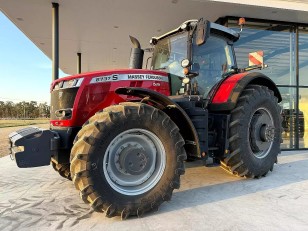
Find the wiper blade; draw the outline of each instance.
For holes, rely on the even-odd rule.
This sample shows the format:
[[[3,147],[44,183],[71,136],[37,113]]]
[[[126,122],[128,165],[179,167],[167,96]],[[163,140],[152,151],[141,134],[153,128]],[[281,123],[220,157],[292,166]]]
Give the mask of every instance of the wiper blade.
[[[168,66],[163,66],[165,67],[162,67],[154,69],[155,70],[167,70],[168,68]]]

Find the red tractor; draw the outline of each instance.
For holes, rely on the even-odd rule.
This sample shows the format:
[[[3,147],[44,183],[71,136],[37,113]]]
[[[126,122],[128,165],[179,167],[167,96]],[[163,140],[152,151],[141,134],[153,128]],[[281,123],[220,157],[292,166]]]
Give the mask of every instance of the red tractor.
[[[279,103],[282,99],[279,91],[271,79],[260,73],[250,73],[246,71],[260,67],[237,68],[233,45],[239,38],[239,34],[226,27],[201,19],[185,21],[180,27],[159,37],[153,37],[150,43],[154,46],[150,70],[142,68],[143,52],[137,39],[131,38],[135,47],[131,52],[130,69],[91,72],[63,78],[54,81],[51,86],[51,113],[50,130],[31,127],[10,134],[10,139],[12,154],[16,160],[18,167],[34,167],[52,164],[54,168],[62,176],[72,180],[82,199],[97,211],[105,211],[107,217],[119,216],[123,219],[157,209],[163,202],[171,199],[173,190],[180,188],[180,176],[185,173],[184,160],[203,160],[206,166],[220,166],[238,177],[259,178],[271,171],[280,151],[281,133],[281,120]]]

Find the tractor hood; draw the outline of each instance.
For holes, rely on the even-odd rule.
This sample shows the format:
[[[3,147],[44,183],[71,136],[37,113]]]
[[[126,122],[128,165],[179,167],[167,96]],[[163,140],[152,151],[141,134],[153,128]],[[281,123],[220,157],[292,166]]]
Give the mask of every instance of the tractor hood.
[[[51,87],[51,91],[55,89],[72,88],[76,87],[80,87],[80,86],[84,80],[90,83],[107,82],[105,83],[112,82],[117,82],[126,80],[133,81],[138,81],[147,80],[168,82],[168,75],[166,72],[160,71],[140,69],[116,69],[114,70],[105,70],[83,73],[79,74],[65,77],[58,79],[52,82]]]
[[[170,90],[169,77],[166,72],[149,70],[135,69],[121,69],[119,70],[107,70],[78,74],[79,75],[70,76],[56,80],[51,85],[51,125],[55,126],[72,127],[81,126],[92,116],[98,111],[111,105],[126,101],[137,100],[136,97],[115,94],[115,91],[121,87],[141,87],[155,91],[165,95],[170,95]]]

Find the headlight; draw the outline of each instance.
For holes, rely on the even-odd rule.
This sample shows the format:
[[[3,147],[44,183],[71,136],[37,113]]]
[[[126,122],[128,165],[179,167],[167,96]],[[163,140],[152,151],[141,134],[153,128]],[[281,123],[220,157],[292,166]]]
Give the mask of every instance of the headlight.
[[[76,78],[78,79],[74,79],[62,81],[56,84],[53,90],[57,90],[62,89],[71,88],[80,87],[81,84],[84,78]]]
[[[184,59],[181,61],[181,65],[184,69],[185,68],[189,66],[190,66],[190,60],[188,59]]]

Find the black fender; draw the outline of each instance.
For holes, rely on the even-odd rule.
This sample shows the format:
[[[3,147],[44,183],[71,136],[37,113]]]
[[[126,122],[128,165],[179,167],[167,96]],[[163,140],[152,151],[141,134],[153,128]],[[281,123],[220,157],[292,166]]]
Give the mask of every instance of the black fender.
[[[254,72],[250,73],[247,72],[243,73],[235,74],[226,78],[219,83],[215,88],[211,94],[210,98],[210,102],[208,106],[210,111],[229,111],[235,108],[239,97],[242,92],[247,86],[252,84],[256,85],[260,85],[268,87],[269,89],[273,91],[279,102],[281,102],[282,98],[278,88],[274,82],[268,77],[262,73]]]
[[[153,106],[165,112],[179,128],[181,134],[185,141],[185,148],[188,155],[190,154],[196,156],[200,156],[200,145],[197,132],[191,120],[185,111],[176,103],[166,96],[162,94],[149,89],[134,87],[122,87],[117,89],[116,89],[115,93],[123,95],[127,95],[134,96],[141,98],[141,102],[150,102],[152,106]],[[189,153],[193,150],[187,148],[187,144],[192,144],[195,146],[194,151],[195,153]]]

